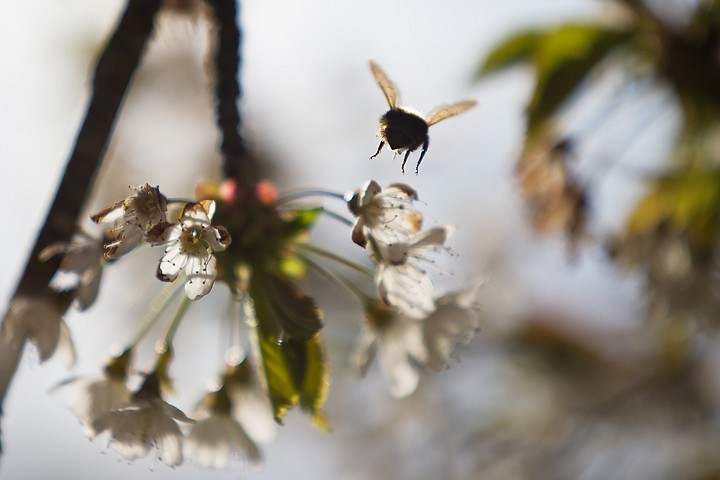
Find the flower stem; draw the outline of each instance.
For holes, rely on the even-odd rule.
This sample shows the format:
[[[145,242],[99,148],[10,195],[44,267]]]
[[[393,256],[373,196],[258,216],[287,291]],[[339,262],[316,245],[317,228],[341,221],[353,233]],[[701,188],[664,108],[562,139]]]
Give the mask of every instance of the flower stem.
[[[332,211],[328,210],[323,207],[322,210],[323,214],[340,222],[346,225],[347,226],[352,226],[354,222],[350,220],[343,216]]]
[[[311,189],[307,190],[301,190],[287,193],[279,197],[277,203],[280,204],[284,203],[301,198],[320,196],[328,197],[338,199],[345,201],[345,196],[339,193],[331,191],[319,189]]]
[[[302,259],[319,273],[331,281],[339,284],[359,300],[363,305],[370,302],[370,297],[353,283],[344,277],[326,268],[305,255],[300,255]]]
[[[142,326],[132,341],[128,343],[126,349],[134,348],[148,333],[157,322],[162,314],[170,303],[177,295],[181,290],[182,283],[176,281],[166,285],[159,295],[155,298],[141,320]]]
[[[191,302],[187,297],[183,297],[166,331],[161,344],[164,350],[170,349],[175,335],[179,326],[191,303]]]
[[[299,249],[319,255],[332,260],[370,277],[374,277],[374,273],[366,267],[347,259],[327,250],[308,243],[298,242],[296,245]]]
[[[195,203],[195,200],[192,200],[180,198],[167,198],[167,203],[170,204],[182,204]]]

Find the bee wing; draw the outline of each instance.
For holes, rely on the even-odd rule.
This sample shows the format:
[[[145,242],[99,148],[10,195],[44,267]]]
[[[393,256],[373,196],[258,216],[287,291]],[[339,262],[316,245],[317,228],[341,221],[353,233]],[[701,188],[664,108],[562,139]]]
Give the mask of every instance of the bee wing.
[[[466,100],[450,104],[442,105],[436,108],[428,114],[426,121],[429,126],[447,118],[457,115],[475,106],[478,102],[474,100]]]
[[[369,64],[375,80],[383,92],[391,109],[393,109],[397,107],[399,103],[399,96],[397,88],[380,67],[374,61],[370,60]]]

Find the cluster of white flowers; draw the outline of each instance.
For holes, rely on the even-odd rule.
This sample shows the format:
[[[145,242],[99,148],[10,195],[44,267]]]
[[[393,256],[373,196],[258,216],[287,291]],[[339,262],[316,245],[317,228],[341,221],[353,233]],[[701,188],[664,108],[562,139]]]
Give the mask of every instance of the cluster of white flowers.
[[[144,457],[153,449],[167,466],[177,466],[187,457],[204,467],[223,468],[234,458],[254,466],[261,462],[260,447],[275,437],[277,406],[271,402],[271,380],[279,385],[272,369],[282,365],[263,358],[244,361],[239,357],[227,361],[225,374],[219,386],[206,394],[191,418],[163,398],[164,387],[171,381],[168,375],[174,333],[189,303],[210,293],[219,270],[236,272],[243,262],[258,261],[256,247],[227,253],[218,259],[214,254],[227,250],[231,240],[229,230],[211,223],[216,207],[215,200],[188,201],[168,200],[157,188],[145,183],[123,200],[91,216],[94,221],[107,227],[100,239],[79,230],[69,242],[48,247],[40,254],[43,260],[63,253],[58,274],[70,277],[69,282],[54,282],[54,288],[71,291],[76,306],[84,310],[94,302],[104,266],[143,244],[165,247],[155,274],[162,281],[183,280],[185,295],[163,338],[155,367],[142,376],[130,375],[130,356],[149,329],[144,327],[139,336],[97,376],[63,382],[71,410],[79,418],[89,438],[109,434],[109,445],[128,461]],[[369,253],[376,269],[371,273],[376,293],[370,297],[354,285],[349,289],[359,295],[366,316],[353,354],[356,367],[364,374],[375,357],[389,380],[392,394],[401,398],[417,390],[422,367],[438,371],[446,366],[457,344],[470,342],[480,322],[477,304],[478,285],[445,295],[438,295],[426,267],[433,264],[432,254],[448,250],[446,243],[455,230],[448,224],[423,229],[423,216],[416,208],[417,193],[405,184],[393,184],[384,188],[370,180],[361,190],[340,196],[355,216],[351,239]],[[13,354],[27,340],[37,345],[42,359],[48,358],[61,346],[72,347],[60,306],[52,309],[41,302],[16,300],[3,325],[0,340],[17,349],[5,349]],[[295,228],[303,234],[313,222],[306,218],[297,224],[279,222],[275,238],[266,236],[252,241],[278,246],[267,258],[277,262],[296,249]],[[232,197],[209,196],[218,200],[218,217],[234,229],[235,247],[245,245],[243,224],[233,219]],[[298,299],[287,309],[306,308],[297,315],[311,313],[310,320],[319,318],[313,303],[293,287],[274,294]],[[237,294],[272,303],[279,300],[262,289],[242,292],[241,282],[232,284]],[[262,201],[257,204],[261,216],[275,211]],[[325,399],[320,389],[311,397],[320,405]],[[322,357],[312,367],[317,372],[325,369]],[[238,280],[223,274],[220,280],[230,283]],[[249,365],[258,361],[259,377]],[[0,367],[0,387],[6,376]],[[159,314],[154,314],[148,325],[155,323]],[[340,259],[331,253],[325,258]]]
[[[190,300],[196,300],[208,294],[212,288],[217,274],[215,252],[224,251],[231,242],[230,235],[223,226],[212,226],[211,221],[215,208],[215,202],[210,200],[184,203],[177,222],[168,222],[166,215],[169,201],[158,189],[146,183],[136,188],[133,194],[109,207],[103,209],[89,217],[95,222],[108,226],[101,241],[82,231],[74,235],[69,243],[52,245],[41,252],[41,261],[57,254],[65,254],[59,269],[60,274],[71,274],[75,277],[68,286],[62,284],[54,285],[59,290],[74,290],[75,301],[80,309],[85,309],[93,303],[97,295],[103,266],[136,248],[144,242],[154,246],[165,246],[165,251],[157,269],[157,277],[164,281],[174,281],[182,271],[185,275],[185,293]]]
[[[368,300],[365,306],[366,320],[354,351],[354,362],[363,375],[378,350],[380,364],[390,381],[392,394],[399,397],[406,396],[416,390],[419,379],[419,366],[424,365],[438,371],[444,366],[458,342],[469,343],[478,327],[480,318],[476,302],[478,285],[437,298],[433,283],[424,266],[432,263],[427,253],[446,249],[445,244],[455,229],[447,225],[437,225],[422,231],[422,215],[414,206],[413,201],[417,199],[417,193],[408,185],[394,184],[383,189],[377,182],[370,180],[361,190],[345,195],[350,211],[356,215],[352,235],[355,242],[370,251],[376,264],[375,281],[379,298]]]
[[[86,435],[91,439],[108,432],[110,437],[109,444],[118,454],[130,461],[144,457],[155,447],[160,459],[169,466],[178,466],[187,456],[203,467],[224,468],[233,458],[246,459],[254,466],[260,462],[260,452],[256,443],[265,443],[274,437],[275,426],[270,406],[262,388],[257,382],[240,381],[227,374],[225,384],[216,391],[208,393],[191,419],[179,409],[162,399],[159,372],[153,372],[145,376],[140,387],[133,391],[127,387],[129,351],[111,360],[102,375],[76,379],[63,383],[62,388],[68,392],[68,406],[84,426]],[[188,426],[186,435],[183,431],[184,425]],[[230,372],[240,366],[232,366]]]

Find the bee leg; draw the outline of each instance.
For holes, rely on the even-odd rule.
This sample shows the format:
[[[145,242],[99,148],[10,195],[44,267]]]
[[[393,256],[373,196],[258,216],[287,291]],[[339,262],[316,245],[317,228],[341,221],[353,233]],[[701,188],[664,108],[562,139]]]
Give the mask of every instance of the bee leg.
[[[404,167],[408,159],[408,157],[412,150],[408,149],[405,154],[401,168],[402,173],[404,174]]]
[[[418,171],[420,163],[421,163],[426,152],[429,146],[429,139],[424,142],[422,150],[418,161],[416,165],[415,171],[416,175],[419,173]]]
[[[377,150],[375,154],[368,158],[372,159],[376,157],[379,154],[383,147],[385,143],[384,141],[381,141]]]

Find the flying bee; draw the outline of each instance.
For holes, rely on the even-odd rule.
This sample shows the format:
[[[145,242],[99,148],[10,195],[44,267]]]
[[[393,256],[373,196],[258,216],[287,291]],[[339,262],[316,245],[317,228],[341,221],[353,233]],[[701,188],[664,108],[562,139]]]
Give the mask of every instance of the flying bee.
[[[450,104],[442,105],[432,110],[426,118],[403,107],[399,107],[399,94],[397,88],[380,67],[375,62],[371,60],[369,64],[374,77],[386,98],[390,108],[379,120],[379,136],[381,141],[375,154],[370,157],[372,159],[378,155],[386,143],[396,153],[406,152],[401,167],[403,173],[409,154],[422,146],[422,150],[415,169],[416,174],[429,145],[428,128],[442,120],[459,114],[471,108],[477,104],[477,100],[466,100]]]

